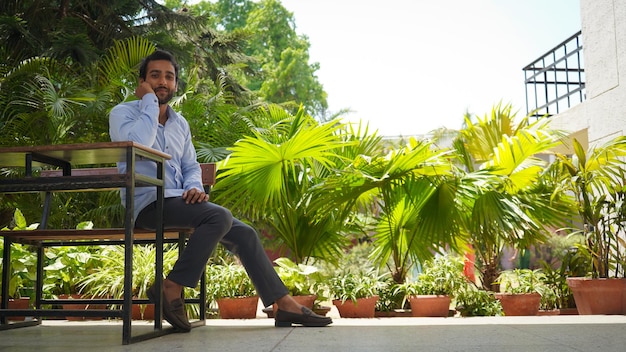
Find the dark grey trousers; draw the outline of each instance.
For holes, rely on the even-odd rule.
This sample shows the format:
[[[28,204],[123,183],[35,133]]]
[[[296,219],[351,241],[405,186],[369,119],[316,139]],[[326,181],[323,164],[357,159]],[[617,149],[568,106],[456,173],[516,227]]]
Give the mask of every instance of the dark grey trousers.
[[[164,205],[164,228],[193,227],[195,230],[189,239],[187,245],[167,278],[181,285],[188,287],[196,287],[200,279],[202,272],[218,243],[224,245],[228,250],[237,255],[254,285],[259,296],[266,307],[272,304],[279,298],[288,294],[288,290],[277,274],[263,247],[256,231],[248,225],[233,217],[229,210],[218,205],[208,202],[192,204],[186,204],[182,197],[165,198]],[[153,202],[140,212],[136,221],[136,227],[151,229],[155,229],[155,216],[156,206]]]

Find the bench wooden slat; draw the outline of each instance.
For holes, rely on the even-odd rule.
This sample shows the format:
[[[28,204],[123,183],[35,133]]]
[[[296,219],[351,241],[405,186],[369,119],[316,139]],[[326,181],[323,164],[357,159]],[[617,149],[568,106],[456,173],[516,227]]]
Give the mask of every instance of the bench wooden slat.
[[[120,174],[116,167],[102,167],[100,168],[85,168],[71,169],[72,176],[107,176]],[[216,164],[212,163],[201,163],[200,166],[202,173],[202,183],[206,186],[211,186],[215,185],[216,179]],[[57,169],[55,170],[43,170],[39,173],[41,177],[58,177],[62,176],[62,170]]]
[[[123,240],[125,236],[125,228],[107,228],[105,229],[92,229],[88,230],[70,229],[46,229],[24,230],[1,231],[0,236],[4,237],[8,237],[15,242],[33,242],[51,240],[76,241],[85,240]],[[178,239],[181,233],[190,234],[194,230],[191,228],[178,228],[174,229],[166,229],[164,232],[164,239]],[[156,238],[156,232],[151,230],[141,229],[135,229],[133,232],[135,240],[152,240]]]
[[[72,176],[92,176],[111,175],[115,175],[120,173],[116,167],[101,167],[99,168],[79,168],[71,170]],[[58,169],[51,170],[47,169],[45,170],[41,170],[40,175],[42,177],[58,177],[62,176],[62,170]]]
[[[123,174],[117,174],[106,176],[99,175],[81,176],[67,176],[62,179],[49,177],[37,177],[19,179],[4,183],[0,181],[0,192],[5,193],[26,192],[38,192],[47,191],[51,192],[60,191],[74,191],[78,190],[83,191],[118,189],[125,186],[127,177]],[[145,182],[145,180],[138,180],[137,186],[154,186]]]

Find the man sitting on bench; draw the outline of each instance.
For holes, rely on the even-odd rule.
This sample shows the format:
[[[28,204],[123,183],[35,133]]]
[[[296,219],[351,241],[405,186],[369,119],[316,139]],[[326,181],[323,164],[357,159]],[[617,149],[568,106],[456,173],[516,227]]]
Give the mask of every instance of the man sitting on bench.
[[[219,242],[239,257],[265,306],[276,303],[278,308],[275,318],[275,326],[291,326],[295,324],[307,326],[325,326],[333,322],[330,318],[318,315],[298,303],[288,294],[288,290],[278,276],[264,250],[255,230],[232,216],[229,210],[208,201],[209,197],[203,190],[200,170],[192,140],[188,122],[168,105],[178,88],[179,67],[174,57],[166,51],[157,50],[143,60],[139,70],[139,84],[135,91],[138,100],[119,104],[110,111],[109,126],[112,141],[134,141],[171,155],[172,159],[165,162],[164,169],[165,180],[164,223],[166,227],[190,227],[195,229],[187,245],[163,283],[163,287],[151,287],[147,293],[152,302],[162,289],[164,317],[176,329],[186,332],[192,329],[185,312],[182,291],[183,287],[196,287],[209,258]],[[155,229],[156,193],[152,187],[140,187],[135,189],[135,226],[142,228]],[[136,166],[137,172],[155,177],[156,173],[156,163],[140,160]],[[119,164],[120,172],[125,172],[125,165]],[[122,200],[126,195],[122,191]]]

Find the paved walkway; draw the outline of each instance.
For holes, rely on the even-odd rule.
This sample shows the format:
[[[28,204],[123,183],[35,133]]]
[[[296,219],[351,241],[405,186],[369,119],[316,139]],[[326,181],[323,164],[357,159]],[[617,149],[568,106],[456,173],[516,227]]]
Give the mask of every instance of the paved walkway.
[[[569,316],[445,318],[390,318],[356,319],[334,318],[334,324],[325,328],[274,328],[273,319],[261,318],[249,320],[207,320],[207,326],[198,327],[185,334],[172,334],[129,345],[121,345],[121,323],[111,321],[71,322],[59,320],[44,321],[40,326],[0,331],[0,351],[35,351],[40,352],[55,351],[148,351],[152,352],[163,351],[296,351],[300,352],[341,351],[426,351],[430,352],[451,351],[505,351],[510,352],[525,351],[574,351],[613,352],[626,350],[626,316]],[[152,330],[152,323],[133,323],[133,334]]]

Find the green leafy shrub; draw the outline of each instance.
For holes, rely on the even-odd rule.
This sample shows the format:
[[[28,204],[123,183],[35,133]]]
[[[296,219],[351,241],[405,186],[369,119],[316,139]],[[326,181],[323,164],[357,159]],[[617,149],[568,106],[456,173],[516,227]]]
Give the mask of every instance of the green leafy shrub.
[[[522,294],[529,293],[538,293],[543,295],[548,288],[544,283],[545,281],[545,274],[539,269],[531,270],[533,269],[514,269],[502,271],[496,281],[496,283],[500,285],[500,291],[506,293]]]
[[[414,295],[446,295],[455,296],[457,292],[469,284],[468,280],[463,273],[464,263],[461,257],[449,255],[445,255],[424,262],[423,266],[423,270],[418,276],[416,281],[406,283],[399,285],[397,289],[407,297]]]
[[[94,254],[94,258],[99,261],[99,265],[90,275],[86,276],[79,282],[80,292],[86,294],[96,297],[103,297],[122,298],[124,290],[124,269],[125,247],[121,245],[103,247],[99,254]],[[133,296],[140,298],[147,298],[147,290],[155,280],[155,268],[156,252],[154,244],[148,245],[133,245],[133,264],[132,287]],[[170,272],[178,256],[178,245],[170,245],[164,248],[163,261],[163,272]]]
[[[212,301],[222,298],[249,297],[257,295],[256,290],[243,266],[235,263],[226,263],[222,264],[209,265],[206,270],[207,282],[207,297]]]
[[[289,291],[292,296],[303,295],[308,295],[315,294],[319,296],[319,290],[317,288],[321,283],[325,281],[325,277],[316,266],[303,264],[297,264],[290,259],[285,257],[282,257],[275,260],[277,273]]]
[[[364,272],[356,273],[352,272],[342,273],[332,277],[328,281],[328,288],[329,296],[334,299],[338,299],[344,302],[348,300],[356,301],[359,298],[364,298],[378,295],[380,291],[384,286],[384,275],[379,275],[373,270],[369,270]]]
[[[28,245],[24,245],[14,242],[11,246],[11,260],[9,272],[9,283],[8,294],[10,298],[19,298],[23,296],[25,290],[30,290],[34,295],[34,283],[36,279],[36,257],[35,250]],[[33,230],[38,228],[39,223],[28,224],[23,214],[20,209],[15,209],[12,221],[12,227],[5,226],[1,231],[22,230]],[[0,241],[0,273],[3,269],[2,258],[4,247],[4,241]],[[0,291],[2,287],[0,282]]]
[[[456,297],[456,309],[460,314],[460,315],[465,317],[476,316],[499,316],[504,315],[500,301],[496,299],[494,293],[492,292],[479,289],[472,285],[468,285],[466,288],[459,291]]]
[[[406,304],[408,306],[407,302],[405,302],[405,295],[397,289],[399,285],[394,282],[390,276],[386,276],[383,280],[381,286],[378,291],[379,300],[376,303],[376,311],[385,312],[390,312],[396,309],[404,309]]]

